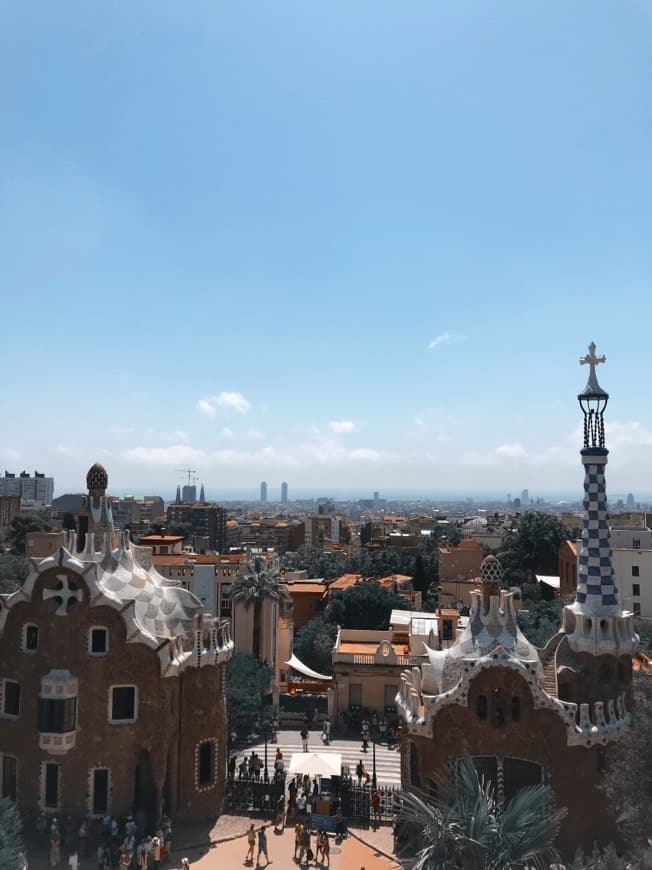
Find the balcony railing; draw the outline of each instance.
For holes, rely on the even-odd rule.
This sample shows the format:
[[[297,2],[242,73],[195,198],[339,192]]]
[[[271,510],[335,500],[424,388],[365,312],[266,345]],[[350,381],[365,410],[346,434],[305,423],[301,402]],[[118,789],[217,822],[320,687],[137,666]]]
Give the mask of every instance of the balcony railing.
[[[424,663],[424,657],[407,655],[398,655],[395,660],[387,660],[383,657],[376,658],[373,654],[339,653],[335,652],[333,659],[335,663],[343,663],[352,664],[357,667],[385,667],[392,666],[404,668],[408,667],[417,666]]]

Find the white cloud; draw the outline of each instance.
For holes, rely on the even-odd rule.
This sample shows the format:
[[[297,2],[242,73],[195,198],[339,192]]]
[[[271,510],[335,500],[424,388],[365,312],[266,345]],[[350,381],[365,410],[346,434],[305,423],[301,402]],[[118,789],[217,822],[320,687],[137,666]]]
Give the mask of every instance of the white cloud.
[[[200,399],[197,403],[196,408],[198,411],[207,416],[213,418],[216,414],[216,409],[214,405],[207,399]]]
[[[6,461],[11,462],[18,462],[21,457],[21,452],[17,449],[9,447],[0,448],[0,454]]]
[[[418,428],[425,428],[426,424],[424,420],[420,417],[415,415],[414,420],[414,426]]]
[[[223,391],[216,397],[215,401],[218,406],[230,410],[232,410],[240,414],[245,414],[251,409],[251,403],[239,392],[233,392]]]
[[[264,432],[253,427],[250,427],[247,432],[247,437],[253,440],[265,440],[266,436]]]
[[[122,455],[123,459],[131,463],[140,463],[150,465],[174,465],[190,463],[205,463],[207,456],[205,451],[197,449],[185,444],[176,444],[162,447],[138,446],[125,450]]]
[[[57,445],[55,449],[56,453],[63,456],[70,457],[76,457],[81,455],[86,451],[83,451],[79,448],[75,446],[69,445]]]
[[[229,439],[233,437],[233,430],[228,427],[224,427],[222,430],[222,435],[225,439]]]
[[[496,447],[494,452],[498,457],[508,459],[519,459],[527,457],[527,452],[521,444],[517,443],[508,443]]]
[[[428,343],[427,350],[432,350],[441,345],[446,344],[455,344],[463,342],[466,337],[461,334],[454,334],[448,332],[444,332],[437,336]]]
[[[328,428],[334,433],[338,435],[348,434],[353,433],[356,429],[355,423],[348,420],[341,420],[339,421],[330,421],[328,424]]]

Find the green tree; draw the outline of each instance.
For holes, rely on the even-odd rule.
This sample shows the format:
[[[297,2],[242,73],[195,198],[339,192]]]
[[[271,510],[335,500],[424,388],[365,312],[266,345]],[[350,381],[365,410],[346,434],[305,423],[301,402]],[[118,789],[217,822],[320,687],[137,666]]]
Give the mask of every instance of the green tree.
[[[270,574],[266,568],[266,563],[262,558],[256,557],[247,563],[244,572],[237,577],[231,588],[231,599],[235,602],[243,602],[246,608],[254,607],[253,641],[253,650],[255,657],[260,655],[261,615],[263,602],[267,600],[276,602],[283,607],[291,607],[291,597],[287,587],[281,581],[280,575],[277,570]]]
[[[412,573],[412,585],[414,590],[424,593],[428,591],[430,584],[427,577],[423,557],[419,551],[416,556]]]
[[[184,539],[188,537],[192,529],[191,523],[184,523],[180,522],[174,523],[169,524],[166,531],[166,534],[171,535],[182,535]]]
[[[24,866],[24,851],[22,835],[22,825],[20,815],[15,804],[7,798],[0,798],[0,867],[10,870],[18,870]]]
[[[26,543],[26,537],[28,533],[36,531],[51,531],[54,527],[52,520],[48,513],[44,511],[38,512],[32,512],[27,511],[18,513],[12,520],[9,529],[9,538],[11,553],[15,555],[25,555]]]
[[[633,722],[611,749],[603,779],[602,786],[622,834],[629,847],[635,844],[645,848],[650,831],[650,806],[652,802],[652,682],[648,676],[639,676],[635,674],[633,684],[634,699]]]
[[[517,613],[517,624],[527,639],[537,647],[542,648],[555,633],[559,630],[563,605],[562,599],[554,599],[550,601],[529,601],[527,607]]]
[[[639,636],[640,640],[640,649],[648,654],[652,654],[652,621],[647,620],[635,619],[635,629]]]
[[[558,574],[559,548],[562,542],[568,538],[567,528],[553,515],[542,512],[527,512],[521,516],[517,529],[506,533],[498,557],[505,571],[504,578],[506,583],[519,585],[524,582],[534,582],[534,574]]]
[[[306,665],[316,671],[323,674],[332,674],[332,654],[337,635],[337,625],[325,619],[323,615],[314,618],[296,632],[294,637],[293,650],[297,657]]]
[[[538,786],[521,790],[506,805],[498,801],[492,786],[479,777],[471,759],[467,755],[459,764],[448,785],[448,801],[431,803],[410,792],[404,795],[403,819],[420,833],[422,846],[412,870],[447,870],[460,866],[467,870],[515,870],[523,868],[547,868],[558,856],[554,846],[565,810],[555,810],[550,787]]]
[[[10,594],[16,591],[23,585],[28,573],[28,562],[23,556],[8,555],[0,555],[0,594]]]
[[[409,610],[410,606],[408,600],[373,582],[362,582],[342,592],[336,592],[331,596],[325,611],[325,617],[328,621],[346,628],[353,628],[377,630],[387,630],[392,609]]]
[[[226,695],[229,720],[229,729],[250,733],[264,712],[265,706],[264,699],[269,693],[269,689],[273,676],[272,667],[260,662],[257,657],[250,653],[235,652],[228,666],[226,681]]]

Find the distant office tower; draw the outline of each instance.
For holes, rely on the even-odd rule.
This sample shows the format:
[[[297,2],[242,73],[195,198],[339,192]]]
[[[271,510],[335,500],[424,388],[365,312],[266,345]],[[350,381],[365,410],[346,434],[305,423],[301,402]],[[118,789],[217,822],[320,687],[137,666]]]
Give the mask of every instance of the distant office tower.
[[[281,504],[287,504],[288,500],[288,486],[287,482],[282,482],[281,487]]]
[[[634,496],[631,492],[627,494],[626,502],[626,506],[629,508],[633,508],[635,507],[635,503]]]
[[[176,498],[175,500],[177,504],[181,503],[181,490],[180,485],[177,485]]]
[[[267,484],[264,480],[260,485],[260,499],[261,503],[267,503]]]
[[[206,499],[205,498],[205,492],[204,485],[202,482],[200,490],[200,497],[199,499],[200,503],[205,503]]]
[[[507,504],[511,504],[512,499],[511,497],[511,493],[507,493],[507,500],[506,498]]]
[[[373,494],[373,499],[374,503],[377,503],[379,500],[379,492],[377,491],[376,490]]]
[[[4,477],[0,477],[0,496],[18,496],[21,500],[22,506],[39,508],[51,504],[53,498],[54,482],[53,477],[47,477],[35,470],[33,478],[27,471],[22,471],[19,475],[5,471]]]
[[[521,501],[521,505],[524,507],[528,506],[530,502],[529,495],[529,490],[527,489],[523,489],[525,490],[522,490],[520,499]]]
[[[182,502],[188,504],[192,504],[196,503],[197,499],[197,490],[196,485],[184,485],[182,489]]]

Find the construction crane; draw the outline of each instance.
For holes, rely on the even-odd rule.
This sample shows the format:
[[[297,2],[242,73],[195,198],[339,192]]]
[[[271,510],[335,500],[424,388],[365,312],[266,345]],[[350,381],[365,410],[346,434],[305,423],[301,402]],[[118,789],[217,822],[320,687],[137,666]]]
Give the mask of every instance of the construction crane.
[[[189,469],[177,469],[176,471],[185,475],[187,474],[188,480],[188,487],[198,480],[195,469],[187,468]]]

